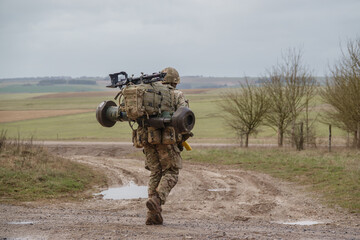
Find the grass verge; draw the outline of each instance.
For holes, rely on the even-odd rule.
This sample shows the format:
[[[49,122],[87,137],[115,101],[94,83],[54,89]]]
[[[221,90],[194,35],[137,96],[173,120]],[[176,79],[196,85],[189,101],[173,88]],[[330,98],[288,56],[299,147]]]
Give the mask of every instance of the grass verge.
[[[46,149],[41,146],[33,145],[31,141],[26,142],[17,140],[11,142],[7,141],[3,131],[0,137],[0,202],[29,201],[43,199],[62,198],[75,199],[90,197],[89,189],[93,187],[106,184],[106,179],[105,175],[92,169],[88,166],[78,163],[50,154]]]
[[[229,148],[227,149],[200,149],[189,152],[184,152],[183,158],[190,161],[207,163],[231,165],[237,166],[244,169],[262,172],[269,174],[275,177],[309,186],[311,190],[321,194],[324,198],[325,202],[333,206],[340,206],[347,209],[353,213],[360,213],[360,151],[350,150],[339,150],[336,152],[329,153],[324,150],[309,150],[300,152],[287,149],[255,149]]]

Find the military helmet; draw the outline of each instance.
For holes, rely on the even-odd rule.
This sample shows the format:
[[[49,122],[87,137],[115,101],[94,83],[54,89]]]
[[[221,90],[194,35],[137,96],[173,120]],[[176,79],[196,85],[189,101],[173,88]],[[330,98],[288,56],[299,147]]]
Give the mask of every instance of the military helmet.
[[[168,67],[164,69],[160,72],[166,73],[166,75],[164,79],[163,83],[167,83],[171,84],[172,83],[179,84],[180,82],[180,78],[179,74],[177,70],[171,67]]]

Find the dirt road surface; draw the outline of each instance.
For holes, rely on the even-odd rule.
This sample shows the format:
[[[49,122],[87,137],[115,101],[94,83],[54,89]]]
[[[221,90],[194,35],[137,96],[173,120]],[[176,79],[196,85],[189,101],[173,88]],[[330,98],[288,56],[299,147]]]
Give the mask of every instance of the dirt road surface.
[[[302,187],[275,179],[267,175],[243,170],[233,166],[220,166],[185,162],[180,174],[180,180],[171,193],[163,209],[164,226],[145,226],[146,209],[145,204],[146,199],[112,200],[105,200],[100,196],[76,202],[49,201],[24,203],[16,205],[0,204],[0,239],[360,239],[360,217],[354,214],[349,214],[340,209],[330,209],[320,204],[317,196],[308,192]],[[105,171],[109,179],[110,187],[126,185],[131,181],[140,186],[147,183],[149,172],[145,170],[143,160],[122,158],[132,151],[138,151],[127,145],[119,145],[115,148],[110,144],[97,145],[75,144],[48,144],[51,151],[78,162],[84,163]],[[318,223],[313,225],[299,225],[302,221],[314,221]]]

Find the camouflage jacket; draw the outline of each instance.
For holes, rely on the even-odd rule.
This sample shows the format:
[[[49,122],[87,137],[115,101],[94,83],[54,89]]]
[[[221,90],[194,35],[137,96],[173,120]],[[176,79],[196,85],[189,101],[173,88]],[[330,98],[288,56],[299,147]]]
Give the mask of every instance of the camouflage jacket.
[[[189,107],[189,103],[187,99],[184,96],[183,92],[177,89],[174,90],[175,102],[175,111],[180,107],[182,106],[187,107]]]

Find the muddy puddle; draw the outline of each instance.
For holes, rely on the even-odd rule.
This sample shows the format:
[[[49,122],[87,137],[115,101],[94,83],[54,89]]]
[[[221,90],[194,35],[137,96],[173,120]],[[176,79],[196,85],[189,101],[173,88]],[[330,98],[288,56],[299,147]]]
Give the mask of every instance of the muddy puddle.
[[[116,200],[133,199],[146,198],[148,197],[147,186],[139,186],[134,183],[132,181],[127,185],[119,187],[113,187],[94,195],[99,195],[103,196],[103,199],[110,200]]]
[[[220,188],[216,189],[207,189],[207,191],[212,192],[216,192],[229,191],[228,189],[223,188]]]
[[[308,221],[304,221],[288,222],[277,222],[277,223],[289,225],[295,225],[308,226],[312,225],[323,224],[323,222],[316,221],[312,221],[310,220]]]
[[[27,221],[22,221],[18,222],[8,222],[8,224],[21,225],[33,225],[34,223],[35,222]]]

